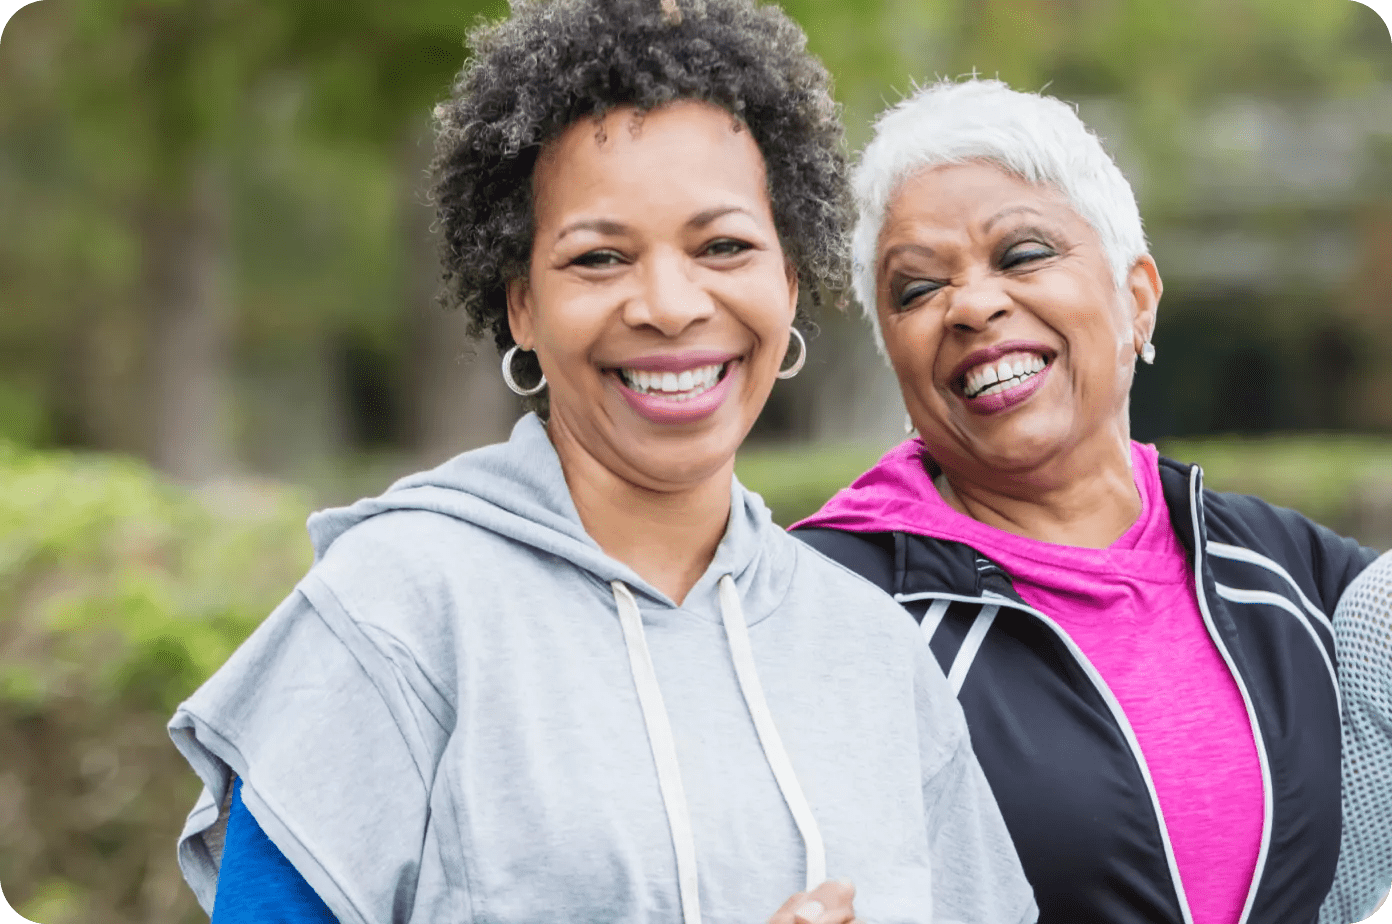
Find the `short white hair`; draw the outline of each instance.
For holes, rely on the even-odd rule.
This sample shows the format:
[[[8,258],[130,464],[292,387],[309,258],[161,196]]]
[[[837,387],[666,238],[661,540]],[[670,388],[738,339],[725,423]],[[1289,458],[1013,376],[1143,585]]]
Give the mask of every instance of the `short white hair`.
[[[1098,235],[1118,290],[1138,258],[1149,252],[1133,190],[1096,135],[1085,126],[1073,107],[1051,96],[1015,91],[999,80],[973,78],[959,82],[945,81],[920,89],[885,112],[876,120],[873,138],[863,152],[851,178],[858,214],[852,241],[852,289],[872,327],[878,349],[885,352],[876,307],[876,269],[878,244],[888,205],[902,183],[916,173],[939,166],[979,162],[990,163],[1027,182],[1059,191]]]

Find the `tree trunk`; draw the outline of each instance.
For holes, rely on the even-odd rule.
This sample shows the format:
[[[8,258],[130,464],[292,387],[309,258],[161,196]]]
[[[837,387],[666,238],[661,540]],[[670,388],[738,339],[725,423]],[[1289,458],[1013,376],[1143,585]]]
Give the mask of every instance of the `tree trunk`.
[[[219,172],[207,163],[192,171],[187,196],[156,206],[143,225],[148,298],[149,337],[147,410],[149,459],[156,467],[185,482],[203,482],[226,472],[231,463],[228,408],[229,382],[229,305],[226,268],[227,206]]]
[[[520,404],[503,383],[493,343],[472,341],[467,336],[468,318],[461,312],[443,309],[435,300],[441,284],[437,254],[438,236],[431,232],[432,211],[424,202],[424,175],[430,158],[430,145],[423,131],[411,134],[400,150],[406,197],[403,207],[403,230],[408,246],[406,297],[409,336],[407,406],[411,448],[422,464],[434,465],[468,449],[505,440],[520,413]]]

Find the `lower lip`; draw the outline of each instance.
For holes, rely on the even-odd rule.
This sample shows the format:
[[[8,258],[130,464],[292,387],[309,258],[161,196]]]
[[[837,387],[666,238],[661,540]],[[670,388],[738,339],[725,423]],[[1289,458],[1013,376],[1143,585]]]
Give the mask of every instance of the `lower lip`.
[[[965,399],[966,406],[973,413],[987,415],[998,413],[1018,405],[1033,395],[1043,384],[1053,367],[1052,361],[1044,368],[1016,387],[986,396]]]
[[[729,393],[739,361],[733,359],[728,365],[724,375],[713,387],[696,397],[680,401],[676,401],[653,394],[638,393],[627,386],[620,374],[614,373],[620,392],[636,413],[653,423],[666,425],[692,423],[708,417],[720,407]]]

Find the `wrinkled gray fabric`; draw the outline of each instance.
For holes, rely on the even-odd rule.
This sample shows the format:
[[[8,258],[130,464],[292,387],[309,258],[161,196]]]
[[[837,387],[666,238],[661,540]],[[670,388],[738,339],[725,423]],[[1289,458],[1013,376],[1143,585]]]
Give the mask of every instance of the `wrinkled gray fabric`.
[[[1350,924],[1366,920],[1392,885],[1392,551],[1378,558],[1347,588],[1334,613],[1333,622],[1343,712],[1342,781],[1343,825],[1340,853],[1333,886],[1320,911],[1320,924]]]
[[[860,917],[875,922],[1022,922],[1036,919],[1033,897],[969,743],[962,712],[912,621],[892,599],[776,528],[758,498],[734,483],[730,522],[710,567],[680,607],[602,551],[583,531],[543,425],[529,414],[505,444],[478,450],[397,483],[385,495],[310,518],[317,562],[295,591],[174,715],[170,733],[206,786],[182,834],[179,855],[184,874],[207,910],[216,892],[217,863],[209,844],[233,773],[244,778],[243,799],[258,822],[344,924],[402,922],[680,921],[673,845],[609,581],[622,581],[635,595],[673,731],[694,827],[704,920],[745,924],[764,920],[803,885],[803,845],[765,758],[735,675],[720,618],[717,584],[728,573],[736,584],[768,705],[825,841],[829,876],[854,879]]]

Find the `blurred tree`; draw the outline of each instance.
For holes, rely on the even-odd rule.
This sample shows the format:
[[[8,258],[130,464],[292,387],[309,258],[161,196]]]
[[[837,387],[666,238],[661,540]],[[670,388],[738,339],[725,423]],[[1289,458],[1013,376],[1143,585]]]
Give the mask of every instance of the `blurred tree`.
[[[1166,360],[1141,375],[1132,409],[1143,438],[1227,427],[1224,405],[1247,399],[1249,408],[1279,406],[1264,422],[1286,428],[1341,425],[1388,428],[1384,398],[1355,400],[1353,393],[1387,394],[1392,309],[1378,279],[1379,230],[1389,221],[1387,187],[1372,176],[1392,133],[1392,48],[1384,23],[1367,7],[1343,0],[943,0],[929,4],[859,3],[830,5],[788,0],[837,74],[851,138],[863,139],[871,116],[915,82],[975,73],[1080,102],[1084,119],[1100,133],[1134,185],[1168,287],[1159,333]],[[866,404],[869,360],[862,334],[833,319],[828,323],[829,359],[799,411],[781,415],[795,435],[845,437],[844,423],[876,418]],[[1307,361],[1307,341],[1332,327],[1347,342],[1381,344],[1358,352],[1358,365],[1347,383],[1321,392],[1330,400],[1349,401],[1347,414],[1312,397],[1318,361]],[[1251,344],[1222,341],[1224,331],[1252,331],[1251,308],[1260,316],[1260,367],[1279,369],[1259,396],[1241,376],[1221,380],[1221,368]],[[1186,378],[1171,373],[1177,352],[1194,349],[1193,335],[1218,340],[1216,361]],[[1199,391],[1207,402],[1186,415],[1168,409],[1176,392]],[[1352,253],[1366,269],[1347,286],[1340,283]],[[892,388],[879,399],[902,413]],[[1255,414],[1243,426],[1261,425]]]
[[[407,283],[397,257],[408,210],[412,227],[423,227],[420,185],[423,118],[464,60],[463,34],[484,4],[418,2],[389,14],[378,4],[58,0],[28,8],[12,23],[0,62],[0,75],[23,88],[0,113],[12,198],[60,240],[4,235],[0,263],[15,278],[4,325],[14,352],[42,344],[20,381],[48,377],[61,440],[141,452],[176,476],[197,481],[226,470],[231,462],[234,337],[273,330],[306,347],[311,369],[325,342],[397,336],[405,290],[432,296],[435,288]],[[314,255],[312,233],[257,267],[257,242],[242,250],[232,246],[238,225],[244,241],[276,233],[284,215],[255,211],[260,202],[239,195],[259,181],[301,182],[303,170],[333,172],[340,181],[389,193],[359,243],[374,254],[330,246]],[[362,223],[362,214],[339,214],[327,237]],[[25,319],[40,303],[64,307],[41,324]],[[351,266],[387,273],[374,284],[359,287]],[[345,206],[343,189],[323,189],[318,194]],[[66,239],[96,233],[85,248]],[[280,317],[257,321],[256,307]]]
[[[327,3],[322,0],[49,0],[22,10],[8,27],[0,65],[0,431],[16,439],[137,451],[184,478],[201,479],[237,463],[292,475],[356,449],[408,449],[431,459],[501,435],[516,406],[498,383],[491,346],[468,347],[460,319],[433,309],[436,275],[422,175],[431,150],[426,115],[464,60],[463,35],[479,15],[500,15],[504,0]],[[1265,163],[1273,155],[1307,171],[1369,162],[1347,124],[1372,126],[1382,108],[1331,120],[1325,100],[1356,102],[1392,78],[1385,31],[1374,13],[1348,0],[846,0],[785,0],[836,77],[853,145],[864,142],[872,116],[916,81],[974,71],[1082,101],[1085,115],[1105,136],[1136,185],[1170,285],[1167,321],[1200,310],[1185,291],[1222,292],[1178,244],[1225,265],[1239,262],[1203,234],[1250,242],[1257,223],[1285,272],[1301,265],[1302,235],[1345,234],[1355,207],[1361,216],[1352,251],[1374,256],[1387,208],[1301,191],[1308,177]],[[828,313],[807,375],[778,391],[762,425],[767,436],[843,434],[875,418],[891,433],[899,413],[893,387],[856,322]],[[1332,314],[1334,298],[1374,308],[1338,314],[1353,344],[1377,332],[1377,273],[1365,272],[1336,296],[1325,282],[1308,289],[1317,313]],[[1263,292],[1258,301],[1282,351],[1328,325],[1300,321]],[[1261,203],[1260,190],[1287,190],[1295,199]],[[1368,391],[1370,378],[1353,376],[1347,393]],[[1138,412],[1160,418],[1142,388]],[[1274,145],[1273,126],[1302,144]],[[1383,419],[1351,409],[1351,424]],[[1158,370],[1155,390],[1174,384]]]

